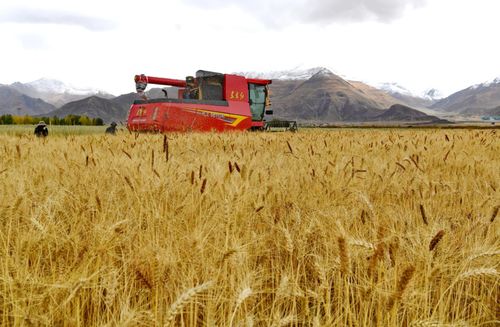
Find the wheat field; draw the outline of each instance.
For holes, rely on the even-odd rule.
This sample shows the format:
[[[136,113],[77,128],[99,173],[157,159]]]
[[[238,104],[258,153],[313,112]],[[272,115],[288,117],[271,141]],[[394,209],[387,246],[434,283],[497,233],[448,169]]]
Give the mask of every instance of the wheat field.
[[[252,133],[151,135],[122,133],[116,136],[92,135],[55,135],[41,140],[29,135],[0,135],[0,325],[7,326],[498,326],[500,322],[500,139],[498,130],[341,129],[326,131],[313,130],[296,133]]]

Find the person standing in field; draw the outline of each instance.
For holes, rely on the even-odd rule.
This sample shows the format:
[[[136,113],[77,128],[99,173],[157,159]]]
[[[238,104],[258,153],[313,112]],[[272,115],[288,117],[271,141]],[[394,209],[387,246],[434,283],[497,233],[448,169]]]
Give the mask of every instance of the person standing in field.
[[[35,128],[34,133],[37,137],[44,137],[48,136],[48,129],[46,124],[44,121],[40,121]]]
[[[108,128],[107,128],[105,132],[106,134],[110,134],[115,135],[116,133],[116,128],[117,124],[114,122],[112,122]]]

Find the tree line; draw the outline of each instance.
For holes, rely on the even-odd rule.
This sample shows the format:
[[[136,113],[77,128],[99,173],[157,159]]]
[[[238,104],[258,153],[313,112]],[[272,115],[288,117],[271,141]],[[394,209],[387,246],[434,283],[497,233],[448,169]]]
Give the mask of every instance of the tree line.
[[[0,125],[25,125],[36,124],[41,121],[43,121],[49,125],[72,125],[95,126],[100,126],[104,125],[104,121],[100,118],[91,118],[87,116],[83,115],[84,116],[70,114],[62,118],[56,116],[50,117],[35,117],[26,115],[22,116],[18,116],[9,114],[0,115]]]

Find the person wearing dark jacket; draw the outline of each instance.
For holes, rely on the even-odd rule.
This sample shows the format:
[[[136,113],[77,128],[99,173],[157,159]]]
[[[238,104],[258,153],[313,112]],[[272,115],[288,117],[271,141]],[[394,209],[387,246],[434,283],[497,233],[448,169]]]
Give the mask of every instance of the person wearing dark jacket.
[[[191,76],[187,76],[186,79],[186,86],[183,93],[183,98],[186,99],[199,99],[199,88],[195,79]]]
[[[114,122],[112,122],[108,128],[107,128],[105,132],[106,134],[110,134],[115,135],[116,133],[116,128],[117,124]]]
[[[44,137],[48,136],[48,129],[46,124],[44,121],[40,121],[35,128],[34,133],[37,137]]]

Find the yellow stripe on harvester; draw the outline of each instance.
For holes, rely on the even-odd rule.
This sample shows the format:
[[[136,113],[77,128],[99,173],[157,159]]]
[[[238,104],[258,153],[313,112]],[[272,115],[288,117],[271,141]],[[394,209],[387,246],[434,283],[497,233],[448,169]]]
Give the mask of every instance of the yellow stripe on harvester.
[[[220,119],[228,118],[235,119],[230,123],[226,122],[226,125],[235,127],[236,126],[240,124],[244,119],[248,118],[247,116],[218,112],[208,110],[198,109],[188,109],[188,110],[196,112],[201,113],[210,117]]]

